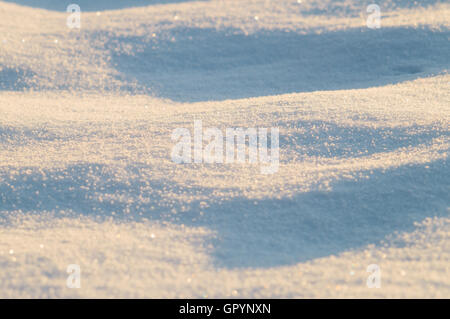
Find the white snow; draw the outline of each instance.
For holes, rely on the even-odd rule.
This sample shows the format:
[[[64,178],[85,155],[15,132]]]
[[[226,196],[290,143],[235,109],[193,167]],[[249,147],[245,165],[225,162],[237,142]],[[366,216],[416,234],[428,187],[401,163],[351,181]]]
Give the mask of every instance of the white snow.
[[[64,1],[0,0],[0,298],[130,297],[270,297],[365,297],[450,297],[450,173],[449,166],[450,74],[450,5],[445,1],[378,1],[382,11],[381,29],[373,30],[366,28],[366,6],[374,1],[291,0],[127,1],[77,1],[81,8],[81,29],[68,29]],[[170,157],[173,129],[183,127],[192,130],[194,121],[201,119],[204,127],[260,127],[280,129],[280,167],[276,174],[264,176],[254,164],[174,164]],[[81,289],[66,288],[67,265],[81,266]],[[381,288],[368,288],[366,268],[373,263],[381,268]]]

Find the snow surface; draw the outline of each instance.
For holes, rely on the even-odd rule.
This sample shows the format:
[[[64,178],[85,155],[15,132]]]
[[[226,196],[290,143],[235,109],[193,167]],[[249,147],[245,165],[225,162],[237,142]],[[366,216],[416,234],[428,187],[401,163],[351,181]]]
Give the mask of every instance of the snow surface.
[[[450,297],[450,175],[449,164],[450,74],[450,5],[445,1],[378,1],[382,11],[382,29],[373,30],[366,28],[366,6],[373,1],[326,0],[96,1],[77,0],[82,9],[81,30],[67,28],[64,1],[0,0],[0,298],[125,297],[316,297]],[[178,127],[191,128],[199,118],[205,127],[278,127],[280,131],[280,170],[274,175],[262,175],[254,164],[174,164],[171,159],[171,132]],[[79,264],[81,271],[81,289],[66,288],[68,264]],[[368,265],[377,263],[381,270],[381,289],[366,287]]]

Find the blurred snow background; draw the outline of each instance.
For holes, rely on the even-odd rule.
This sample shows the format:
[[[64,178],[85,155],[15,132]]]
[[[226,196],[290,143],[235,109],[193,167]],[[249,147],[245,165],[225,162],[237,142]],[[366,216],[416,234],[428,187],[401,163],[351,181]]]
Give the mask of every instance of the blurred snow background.
[[[382,29],[367,29],[367,5],[373,1],[295,1],[242,0],[212,1],[81,1],[81,29],[68,29],[66,8],[68,1],[0,1],[0,297],[450,297],[449,138],[450,95],[449,91],[450,5],[445,1],[380,1]],[[269,176],[260,175],[258,165],[176,165],[170,159],[172,129],[180,127],[192,128],[195,119],[202,119],[204,127],[280,127],[280,172]],[[82,273],[80,290],[66,288],[67,265],[80,264]],[[367,265],[378,264],[382,272],[382,288],[367,289]]]

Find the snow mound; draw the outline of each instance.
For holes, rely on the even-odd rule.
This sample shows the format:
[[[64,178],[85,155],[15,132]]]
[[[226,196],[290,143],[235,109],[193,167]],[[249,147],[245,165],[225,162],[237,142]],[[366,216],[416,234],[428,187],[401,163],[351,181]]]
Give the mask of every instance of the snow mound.
[[[449,103],[450,7],[445,1],[382,1],[382,29],[367,29],[366,1],[233,1],[80,1],[82,29],[69,29],[66,25],[65,1],[0,1],[0,178],[0,298],[33,297],[217,297],[450,297],[450,234]],[[253,164],[175,164],[170,158],[174,128],[193,129],[194,120],[202,120],[203,128],[275,127],[280,129],[280,165],[277,174],[265,175]],[[366,284],[369,264],[378,264],[382,271],[382,289],[369,289]],[[81,289],[67,288],[67,265],[78,264],[82,269]]]

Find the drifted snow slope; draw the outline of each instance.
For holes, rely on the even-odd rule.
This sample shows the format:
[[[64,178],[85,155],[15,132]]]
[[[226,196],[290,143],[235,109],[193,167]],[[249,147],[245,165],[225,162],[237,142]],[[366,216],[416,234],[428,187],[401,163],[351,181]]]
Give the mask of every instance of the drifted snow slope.
[[[98,8],[80,0],[83,28],[73,31],[66,27],[67,14],[53,1],[0,1],[0,297],[450,297],[449,136],[450,99],[449,82],[449,5],[442,1],[381,1],[382,28],[374,31],[365,27],[365,1],[229,1],[129,1]],[[172,130],[181,127],[192,129],[194,121],[201,119],[204,127],[278,127],[280,131],[280,169],[275,175],[261,175],[258,165],[175,164],[170,159]],[[81,289],[66,288],[67,265],[79,264],[83,273]],[[380,265],[383,287],[370,290],[366,285],[368,264]]]

